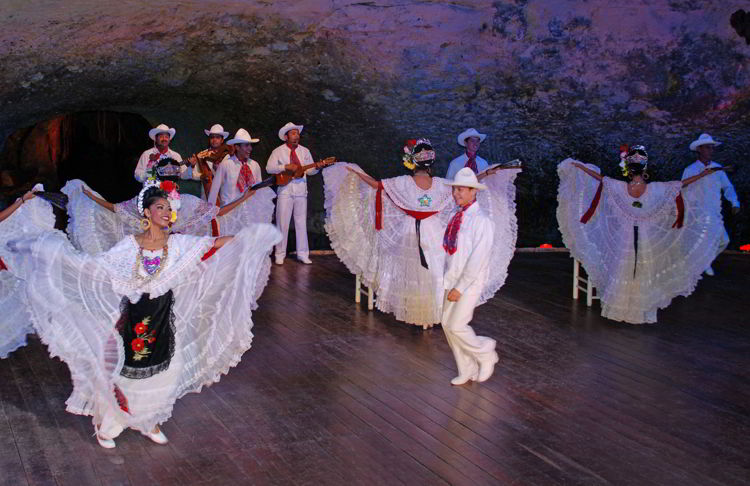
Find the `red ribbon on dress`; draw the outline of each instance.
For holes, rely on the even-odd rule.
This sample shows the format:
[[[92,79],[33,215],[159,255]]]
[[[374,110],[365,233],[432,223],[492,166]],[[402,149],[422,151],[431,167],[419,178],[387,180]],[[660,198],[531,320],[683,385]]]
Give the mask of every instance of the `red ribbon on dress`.
[[[672,227],[673,228],[682,228],[684,220],[684,201],[682,197],[681,193],[678,193],[675,200],[678,212],[676,220]]]
[[[214,247],[213,247],[205,253],[201,258],[201,261],[204,261],[214,255],[218,248]]]
[[[603,188],[603,180],[599,185],[596,193],[594,199],[593,199],[589,208],[583,216],[581,217],[580,222],[584,224],[588,222],[595,212],[597,208],[600,201],[601,195]]]
[[[0,271],[7,270],[8,270],[7,266],[5,265],[3,260],[0,257]]]

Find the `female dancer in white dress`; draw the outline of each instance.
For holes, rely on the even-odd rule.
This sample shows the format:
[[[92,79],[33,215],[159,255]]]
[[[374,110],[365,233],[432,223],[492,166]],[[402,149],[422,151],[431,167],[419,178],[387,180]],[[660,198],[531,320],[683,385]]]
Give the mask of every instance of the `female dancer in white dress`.
[[[675,296],[692,294],[703,271],[715,256],[715,250],[722,228],[719,198],[704,189],[705,184],[696,181],[714,172],[712,168],[694,177],[681,181],[647,183],[648,156],[643,146],[623,147],[621,167],[628,182],[601,176],[596,166],[566,159],[557,166],[560,179],[557,216],[564,243],[574,257],[582,263],[596,289],[602,305],[602,317],[635,324],[656,322],[657,309],[666,307]]]
[[[281,237],[272,225],[262,224],[246,227],[235,236],[209,237],[169,234],[168,227],[172,211],[167,194],[157,187],[147,185],[138,196],[137,205],[143,217],[145,231],[137,235],[129,235],[106,252],[92,256],[75,250],[62,232],[48,232],[35,239],[11,240],[8,245],[28,279],[28,293],[34,327],[52,355],[60,357],[69,366],[74,386],[73,392],[66,403],[68,412],[93,416],[99,443],[106,448],[115,447],[114,439],[126,428],[135,429],[158,443],[166,443],[166,438],[157,426],[170,418],[174,403],[180,397],[219,380],[220,376],[238,363],[242,355],[251,346],[251,310],[255,305],[257,276],[272,247]]]
[[[362,276],[363,282],[377,293],[376,305],[380,311],[394,313],[396,319],[426,328],[440,322],[443,297],[442,279],[444,262],[443,235],[454,208],[450,187],[445,179],[433,177],[430,170],[436,156],[428,139],[410,140],[404,148],[404,164],[413,174],[378,181],[367,175],[355,164],[340,163],[324,170],[326,221],[326,229],[336,254],[352,273]],[[480,196],[479,204],[496,223],[495,244],[493,251],[491,277],[482,294],[480,304],[490,298],[503,284],[507,276],[507,268],[514,251],[516,238],[515,189],[513,182],[520,169],[499,171],[491,168],[493,176],[485,178],[490,190]]]
[[[34,193],[29,191],[0,213],[0,358],[5,358],[10,353],[26,344],[26,335],[33,332],[28,311],[28,302],[25,296],[23,275],[19,273],[12,254],[6,249],[6,242],[10,239],[25,236],[30,236],[54,229],[55,218],[49,203],[40,198],[35,198]],[[43,191],[43,187],[37,184],[32,191]]]

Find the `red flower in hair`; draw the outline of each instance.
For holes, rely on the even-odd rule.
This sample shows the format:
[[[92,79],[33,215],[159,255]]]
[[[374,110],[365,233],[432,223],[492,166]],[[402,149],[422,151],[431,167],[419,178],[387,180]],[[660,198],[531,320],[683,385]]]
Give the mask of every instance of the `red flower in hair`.
[[[406,140],[406,146],[410,147],[411,148],[415,146],[417,141],[416,139],[410,139]]]
[[[629,146],[626,144],[621,144],[619,152],[621,153],[625,153],[629,152]]]
[[[131,341],[131,348],[132,348],[134,352],[139,352],[143,350],[145,346],[144,340],[140,338],[136,338]]]
[[[162,181],[160,185],[160,188],[167,193],[171,193],[172,191],[176,190],[176,185],[174,182],[170,181]]]

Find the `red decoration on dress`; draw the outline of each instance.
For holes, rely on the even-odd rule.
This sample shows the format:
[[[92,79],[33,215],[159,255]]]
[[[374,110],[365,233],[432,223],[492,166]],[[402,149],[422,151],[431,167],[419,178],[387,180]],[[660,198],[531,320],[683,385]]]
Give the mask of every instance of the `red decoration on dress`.
[[[135,352],[139,352],[143,350],[145,346],[145,343],[143,339],[139,338],[136,338],[131,341],[131,347]]]
[[[120,388],[115,385],[114,388],[114,394],[119,406],[124,412],[129,413],[128,400],[122,392]]]
[[[202,261],[204,261],[211,257],[217,250],[219,248],[213,247],[205,253],[201,258]]]
[[[4,263],[1,257],[0,259],[0,271],[7,270],[8,270],[7,266]]]
[[[597,191],[593,200],[589,208],[583,216],[581,217],[580,222],[586,224],[590,219],[593,215],[597,208],[600,201],[601,195],[603,188],[603,182],[600,182]]]
[[[376,230],[382,230],[382,194],[384,191],[384,185],[379,180],[378,184],[378,188],[376,192],[375,224]],[[414,211],[403,208],[397,205],[403,212],[417,220],[423,220],[438,213],[438,211]]]
[[[684,220],[684,201],[682,197],[681,193],[679,193],[676,198],[676,203],[678,214],[675,222],[671,228],[682,228]]]
[[[134,327],[134,332],[139,335],[145,333],[147,330],[147,325],[142,322],[138,322]]]

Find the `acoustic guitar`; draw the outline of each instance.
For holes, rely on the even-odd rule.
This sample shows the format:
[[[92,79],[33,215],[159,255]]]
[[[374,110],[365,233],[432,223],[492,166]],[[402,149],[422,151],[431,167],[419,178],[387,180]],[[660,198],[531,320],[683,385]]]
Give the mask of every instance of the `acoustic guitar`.
[[[295,179],[302,178],[307,170],[314,168],[319,169],[333,164],[337,162],[335,157],[329,157],[320,161],[299,167],[296,171],[287,170],[275,175],[275,185],[282,186],[286,185]]]

